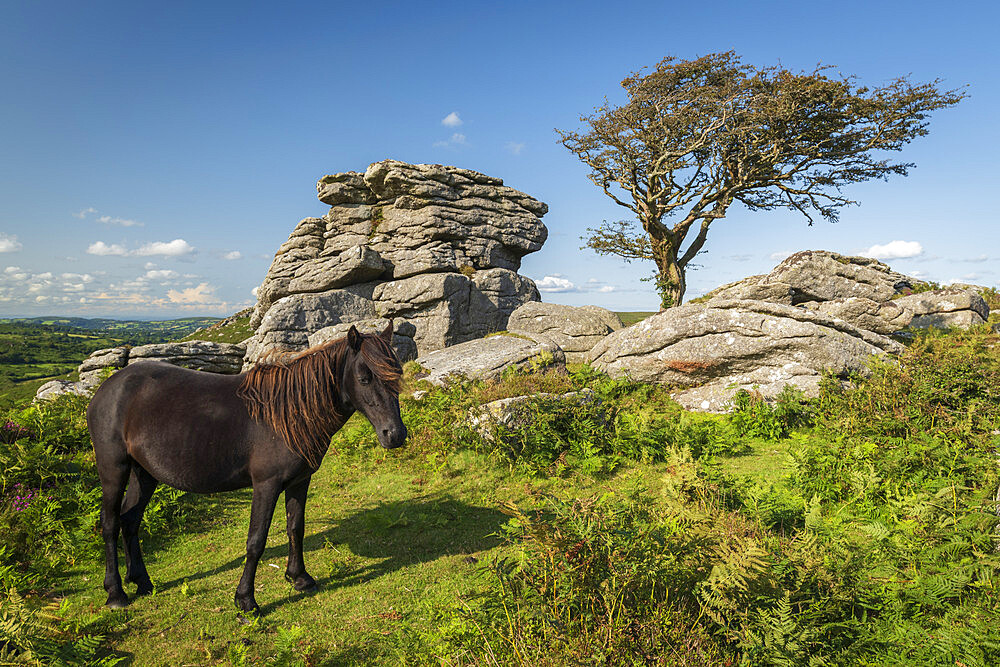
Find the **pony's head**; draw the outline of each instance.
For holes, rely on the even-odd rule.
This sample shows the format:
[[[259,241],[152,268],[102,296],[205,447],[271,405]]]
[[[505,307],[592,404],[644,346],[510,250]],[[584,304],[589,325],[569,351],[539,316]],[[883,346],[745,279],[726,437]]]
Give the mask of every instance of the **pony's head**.
[[[341,397],[349,407],[360,411],[371,423],[381,445],[389,450],[405,444],[407,430],[401,418],[398,396],[401,388],[402,368],[391,346],[393,323],[391,319],[385,330],[379,334],[361,334],[353,325],[347,333],[347,344],[351,353],[346,355],[342,370],[341,387]]]

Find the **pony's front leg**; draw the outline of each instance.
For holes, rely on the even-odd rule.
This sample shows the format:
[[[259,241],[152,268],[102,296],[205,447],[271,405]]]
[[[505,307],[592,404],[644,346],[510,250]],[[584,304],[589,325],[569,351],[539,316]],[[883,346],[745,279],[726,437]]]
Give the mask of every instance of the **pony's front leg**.
[[[269,480],[254,486],[252,500],[250,524],[247,545],[245,566],[235,594],[235,604],[241,611],[260,613],[254,595],[254,581],[259,560],[265,548],[267,536],[277,499],[281,491],[279,483]]]
[[[305,591],[316,587],[316,582],[306,571],[303,557],[304,509],[310,478],[285,488],[286,530],[289,541],[287,566],[285,576],[288,581],[292,583],[297,591]]]

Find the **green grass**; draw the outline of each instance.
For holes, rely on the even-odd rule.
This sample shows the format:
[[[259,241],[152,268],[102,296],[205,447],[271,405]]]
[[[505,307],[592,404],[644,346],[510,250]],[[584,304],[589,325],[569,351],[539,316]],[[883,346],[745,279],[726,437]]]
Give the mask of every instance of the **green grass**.
[[[629,326],[643,320],[652,315],[656,315],[658,311],[626,311],[622,312],[616,312],[624,325]]]
[[[122,615],[103,610],[104,595],[98,569],[81,570],[67,581],[68,613],[75,617],[112,616],[116,621],[111,649],[141,665],[201,664],[225,658],[230,647],[247,634],[252,642],[248,653],[262,660],[273,654],[277,628],[307,627],[305,641],[315,647],[317,658],[337,664],[367,664],[384,661],[394,662],[393,645],[401,619],[430,631],[433,624],[426,610],[435,603],[451,603],[474,588],[475,568],[464,561],[471,555],[482,559],[499,546],[498,529],[507,518],[495,508],[499,499],[522,499],[523,488],[509,489],[504,481],[473,474],[482,462],[472,458],[456,463],[455,476],[430,479],[401,457],[372,450],[368,456],[347,463],[329,459],[313,481],[307,512],[305,549],[307,566],[320,585],[318,593],[297,594],[283,578],[286,552],[283,515],[275,518],[258,574],[256,597],[266,615],[260,626],[249,634],[237,620],[232,599],[241,570],[249,511],[248,492],[228,494],[225,512],[210,508],[211,499],[196,500],[201,512],[219,517],[213,524],[190,532],[185,539],[147,545],[148,563],[158,590],[154,596],[136,601]]]
[[[45,376],[38,378],[0,384],[0,407],[7,407],[17,404],[21,404],[31,400],[41,386],[51,380],[60,379],[72,381],[77,379],[76,370],[58,375]],[[57,372],[62,369],[55,369]]]
[[[526,510],[542,507],[543,493],[571,499],[626,486],[639,477],[657,481],[670,476],[669,464],[635,465],[606,481],[575,475],[565,478],[543,478],[497,471],[483,455],[468,452],[449,458],[446,468],[436,470],[406,451],[384,452],[375,443],[357,455],[328,457],[311,486],[306,518],[305,565],[321,585],[317,593],[296,593],[283,578],[287,546],[280,506],[269,533],[268,545],[258,571],[256,597],[266,617],[251,630],[238,621],[232,599],[241,571],[249,514],[249,491],[193,499],[194,514],[214,518],[185,530],[183,537],[144,540],[148,566],[157,589],[153,596],[136,600],[125,612],[105,611],[101,566],[95,563],[74,571],[56,595],[67,597],[66,617],[110,628],[109,650],[137,665],[229,664],[232,647],[247,639],[246,653],[255,665],[276,656],[279,631],[301,626],[313,664],[358,665],[405,663],[416,636],[438,633],[440,609],[456,606],[482,587],[480,565],[504,554],[500,530],[511,518],[498,509],[511,503]]]

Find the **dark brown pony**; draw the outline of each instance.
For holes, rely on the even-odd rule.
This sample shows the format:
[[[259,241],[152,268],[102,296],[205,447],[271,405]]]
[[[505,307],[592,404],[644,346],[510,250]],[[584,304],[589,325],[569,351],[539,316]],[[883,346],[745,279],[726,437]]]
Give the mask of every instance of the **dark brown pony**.
[[[142,558],[138,537],[142,515],[158,483],[195,493],[211,493],[253,487],[246,564],[235,594],[236,606],[244,611],[260,611],[254,597],[254,578],[279,494],[284,492],[289,543],[286,577],[300,591],[315,587],[316,582],[306,571],[303,560],[304,508],[309,482],[329,447],[331,437],[357,409],[371,422],[383,447],[391,449],[403,445],[407,435],[399,410],[401,367],[391,347],[392,321],[380,335],[363,335],[352,326],[346,337],[270,363],[259,364],[239,376],[221,375],[184,369],[162,362],[139,362],[116,373],[98,389],[88,407],[87,417],[102,485],[101,526],[105,544],[107,605],[118,609],[128,604],[118,569],[117,546],[119,529],[125,536],[126,581],[137,583],[137,595],[150,593],[153,587]]]

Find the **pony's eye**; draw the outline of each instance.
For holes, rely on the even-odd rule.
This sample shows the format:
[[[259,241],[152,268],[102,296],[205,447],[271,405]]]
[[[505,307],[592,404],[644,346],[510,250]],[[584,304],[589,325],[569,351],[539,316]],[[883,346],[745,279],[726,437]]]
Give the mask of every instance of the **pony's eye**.
[[[367,375],[363,375],[359,377],[359,382],[363,385],[367,385],[371,383],[371,377]]]

